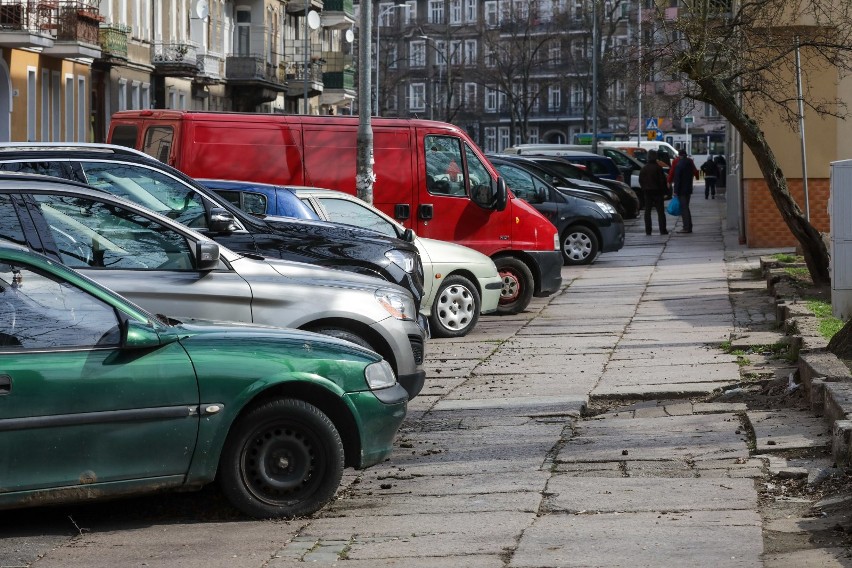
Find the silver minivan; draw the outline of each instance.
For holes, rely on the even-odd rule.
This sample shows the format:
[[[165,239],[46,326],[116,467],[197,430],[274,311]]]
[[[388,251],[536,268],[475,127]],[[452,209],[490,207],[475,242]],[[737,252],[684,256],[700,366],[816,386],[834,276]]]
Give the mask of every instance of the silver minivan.
[[[426,376],[422,366],[426,332],[418,325],[414,299],[406,289],[377,278],[305,264],[235,253],[172,220],[126,200],[77,184],[41,176],[0,174],[0,238],[24,244],[79,271],[155,313],[210,320],[224,320],[305,329],[346,339],[378,352],[393,366],[399,382],[414,398],[421,389]],[[251,345],[246,346],[246,356],[251,358]]]

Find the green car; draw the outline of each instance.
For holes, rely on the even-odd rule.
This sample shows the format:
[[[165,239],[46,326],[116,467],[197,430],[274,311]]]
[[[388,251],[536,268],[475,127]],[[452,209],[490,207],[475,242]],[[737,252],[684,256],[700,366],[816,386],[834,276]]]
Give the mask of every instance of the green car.
[[[391,451],[392,441],[407,411],[407,393],[396,381],[391,366],[375,353],[342,340],[308,332],[226,323],[175,321],[151,314],[74,271],[16,245],[0,243],[0,457],[0,509],[130,495],[167,489],[199,488],[215,479],[233,505],[251,517],[290,517],[311,514],[333,499],[345,467],[365,468],[384,459]]]

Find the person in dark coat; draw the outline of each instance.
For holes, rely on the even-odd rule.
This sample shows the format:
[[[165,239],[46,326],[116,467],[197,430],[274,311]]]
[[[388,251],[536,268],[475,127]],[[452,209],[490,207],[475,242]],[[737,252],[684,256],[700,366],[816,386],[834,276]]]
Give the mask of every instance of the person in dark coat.
[[[705,199],[709,199],[711,195],[715,200],[716,186],[718,175],[718,168],[712,156],[708,156],[708,159],[702,164],[700,169],[704,176],[705,182]]]
[[[688,157],[685,150],[681,148],[676,165],[673,166],[674,172],[672,176],[673,191],[673,195],[679,198],[681,206],[681,215],[683,219],[683,228],[678,232],[683,233],[692,233],[693,227],[691,212],[689,206],[690,201],[693,191],[693,181],[699,179],[699,171],[695,166],[694,162]]]
[[[651,208],[656,208],[661,236],[668,234],[666,227],[666,219],[664,207],[664,197],[667,191],[667,182],[665,173],[657,160],[657,150],[649,150],[647,157],[647,162],[641,169],[639,175],[639,184],[644,195],[645,207],[644,219],[646,236],[652,234]]]
[[[719,188],[726,188],[726,161],[724,157],[720,154],[713,159],[717,166],[718,172],[718,177],[717,184]]]

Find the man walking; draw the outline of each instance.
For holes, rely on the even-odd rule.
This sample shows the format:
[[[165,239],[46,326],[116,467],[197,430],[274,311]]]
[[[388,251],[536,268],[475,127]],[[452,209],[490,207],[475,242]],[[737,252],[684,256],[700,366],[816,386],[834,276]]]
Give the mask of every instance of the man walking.
[[[718,167],[714,160],[712,155],[710,155],[700,168],[704,176],[705,182],[705,199],[709,199],[711,195],[713,199],[715,199],[716,187],[716,183],[719,172],[718,171]]]
[[[667,181],[664,171],[657,161],[657,150],[649,150],[647,156],[647,162],[641,169],[639,175],[639,184],[644,196],[645,206],[644,218],[646,235],[652,235],[651,209],[656,207],[660,232],[662,236],[668,234],[664,207],[664,198],[667,188]]]
[[[695,166],[694,162],[688,157],[685,150],[682,148],[679,152],[679,156],[672,175],[673,195],[679,198],[681,209],[681,215],[683,219],[683,229],[678,232],[683,233],[692,233],[693,227],[691,212],[689,206],[690,201],[693,190],[693,180],[699,179],[699,171]]]

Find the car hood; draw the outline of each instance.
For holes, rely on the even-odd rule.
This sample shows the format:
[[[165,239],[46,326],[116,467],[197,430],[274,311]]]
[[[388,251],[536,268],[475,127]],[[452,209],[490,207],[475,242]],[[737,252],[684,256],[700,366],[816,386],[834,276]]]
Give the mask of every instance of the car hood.
[[[319,220],[301,219],[273,216],[266,216],[262,219],[273,231],[291,234],[295,231],[308,236],[316,236],[342,242],[346,241],[365,242],[386,245],[388,249],[416,250],[411,243],[367,229],[345,224]]]
[[[578,179],[572,179],[571,182],[576,185],[577,189],[586,189],[595,191],[606,190],[611,190],[605,185],[589,181]]]
[[[498,273],[493,261],[490,257],[468,247],[454,243],[433,239],[417,237],[415,243],[422,257],[429,260],[433,264],[446,265],[450,264],[462,267],[480,266],[479,270],[492,268],[495,277]]]

